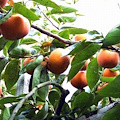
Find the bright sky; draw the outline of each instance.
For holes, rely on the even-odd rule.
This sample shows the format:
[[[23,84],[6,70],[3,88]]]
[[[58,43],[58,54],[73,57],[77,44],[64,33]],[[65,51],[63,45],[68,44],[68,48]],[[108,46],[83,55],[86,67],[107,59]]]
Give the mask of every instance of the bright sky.
[[[119,7],[118,3],[120,4],[120,0],[78,0],[80,1],[76,4],[76,8],[78,8],[80,13],[85,14],[85,16],[82,16],[78,18],[76,23],[78,27],[78,22],[79,24],[79,26],[87,28],[91,30],[92,29],[98,30],[99,31],[103,33],[104,35],[108,33],[107,32],[115,26],[120,23],[120,6]]]

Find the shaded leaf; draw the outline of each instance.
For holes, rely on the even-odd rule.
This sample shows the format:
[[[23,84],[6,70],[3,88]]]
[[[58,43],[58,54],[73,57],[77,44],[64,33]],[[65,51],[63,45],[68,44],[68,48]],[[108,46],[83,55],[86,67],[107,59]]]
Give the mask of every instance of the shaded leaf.
[[[95,58],[88,64],[87,69],[87,74],[86,72],[87,77],[87,81],[88,85],[90,87],[91,91],[97,83],[100,78],[100,76],[99,72],[101,69],[102,68],[98,65],[97,60],[97,58]]]
[[[20,69],[19,64],[19,60],[15,59],[16,60],[11,60],[7,65],[4,70],[4,73],[3,78],[5,82],[7,89],[10,90],[14,85],[17,81],[19,77],[19,71]]]
[[[73,103],[72,109],[73,109],[77,108],[79,112],[78,113],[79,115],[82,111],[83,114],[84,110],[85,110],[91,105],[94,99],[94,95],[90,93],[83,92],[79,94],[78,94],[74,100]]]
[[[40,75],[43,68],[40,64],[39,66],[36,67],[34,71],[32,83],[32,88],[33,88],[40,83]],[[36,92],[33,96],[34,101],[36,102],[37,92],[38,94],[37,90]]]
[[[1,73],[8,61],[8,57],[4,57],[6,58],[0,59],[0,74],[1,74]],[[1,76],[1,75],[0,75],[0,76]]]
[[[7,42],[9,42],[3,37],[1,37],[0,40],[0,50],[2,50]]]
[[[48,94],[48,86],[45,86],[43,87],[39,89],[38,88],[38,92],[39,98],[43,101],[45,101]],[[42,71],[41,72],[40,79],[40,83],[47,82],[49,79],[47,71],[45,67],[44,67]]]
[[[58,103],[58,101],[60,97],[60,96],[59,92],[55,89],[54,89],[49,92],[49,96],[48,97],[51,104],[55,107],[56,103]]]
[[[116,77],[115,80],[111,82],[103,88],[97,92],[99,95],[106,97],[116,97],[114,98],[120,97],[120,83],[119,85],[120,81],[120,75]]]

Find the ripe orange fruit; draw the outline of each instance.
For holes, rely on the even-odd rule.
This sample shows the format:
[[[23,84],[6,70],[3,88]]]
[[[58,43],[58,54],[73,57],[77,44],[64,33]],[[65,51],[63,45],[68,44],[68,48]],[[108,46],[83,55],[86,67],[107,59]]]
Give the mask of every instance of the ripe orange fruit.
[[[97,60],[98,64],[102,67],[107,68],[112,68],[118,65],[119,61],[119,54],[116,52],[111,51],[107,50],[102,50],[98,53]]]
[[[97,87],[97,91],[102,89],[103,88],[109,84],[107,83],[103,84],[102,84]]]
[[[34,59],[36,58],[25,58],[25,60],[23,62],[23,66],[25,66],[30,63],[36,60]],[[34,71],[34,70],[30,71],[27,71],[27,73],[32,75]]]
[[[106,77],[114,77],[119,75],[119,71],[113,71],[107,68],[103,71],[103,76]]]
[[[75,41],[82,41],[86,39],[86,36],[83,34],[78,34],[76,35],[75,36]]]
[[[6,4],[8,1],[9,0],[0,0],[0,6],[3,8]]]
[[[17,40],[22,38],[27,35],[30,30],[30,25],[29,20],[20,14],[13,14],[13,15],[0,25],[0,29],[1,33],[3,36],[4,37],[9,40]]]
[[[58,48],[54,50],[50,53],[50,54],[47,66],[50,71],[55,74],[60,74],[64,72],[68,67],[70,62],[70,57],[69,56],[65,56],[61,57],[62,55],[63,48],[62,50],[62,48]]]
[[[2,90],[2,87],[0,85],[0,97],[4,97]]]
[[[70,81],[73,86],[79,89],[81,89],[86,86],[87,86],[87,82],[86,73],[85,71],[79,71]]]

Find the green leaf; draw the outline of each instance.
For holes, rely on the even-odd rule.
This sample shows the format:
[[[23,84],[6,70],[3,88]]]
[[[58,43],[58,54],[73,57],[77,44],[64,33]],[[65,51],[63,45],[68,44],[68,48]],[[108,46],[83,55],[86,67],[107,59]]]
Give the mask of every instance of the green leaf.
[[[64,114],[68,114],[70,111],[71,110],[68,104],[68,103],[65,102],[62,108],[61,113]]]
[[[3,120],[8,120],[10,116],[10,109],[7,107],[6,107],[3,112]]]
[[[86,29],[73,27],[62,27],[61,30],[68,30],[70,34],[74,34],[72,35],[79,34],[83,34],[88,32],[88,30]]]
[[[72,45],[71,44],[68,48],[67,46],[62,53],[62,56],[67,56],[65,55],[71,54],[72,56],[71,51],[73,51],[78,45],[79,47],[79,43],[80,42],[76,43]]]
[[[80,46],[83,44],[78,44],[80,45],[76,47],[83,48],[78,50],[77,48],[77,51],[75,50],[77,52],[72,62],[70,71],[68,75],[68,80],[70,80],[77,74],[80,69],[84,64],[86,61],[87,60],[91,57],[100,49],[101,45],[94,43],[87,42],[89,43],[83,47],[84,46]]]
[[[61,22],[74,22],[76,19],[76,17],[72,17],[62,16],[57,19]]]
[[[120,75],[116,77],[114,81],[111,82],[106,86],[97,92],[99,95],[106,97],[116,97],[114,98],[120,97],[120,83],[119,85],[120,81]]]
[[[58,103],[59,98],[60,100],[60,95],[58,91],[55,89],[54,89],[49,92],[49,96],[48,97],[51,104],[55,107],[56,103]]]
[[[17,81],[19,77],[19,72],[20,68],[19,64],[19,60],[15,59],[16,60],[11,60],[7,65],[4,70],[4,73],[3,78],[5,82],[7,89],[10,90],[14,85]]]
[[[34,71],[32,83],[32,88],[33,88],[40,83],[40,75],[43,68],[40,64],[39,66],[36,67]],[[36,92],[33,96],[34,101],[36,102],[37,92],[36,90]]]
[[[45,86],[43,87],[39,89],[38,88],[38,92],[39,98],[43,101],[45,101],[48,94],[48,86]],[[45,67],[44,67],[42,71],[41,70],[40,79],[40,83],[47,82],[49,79],[47,71]]]
[[[43,60],[43,56],[42,55],[38,56],[33,62],[31,62],[22,68],[24,69],[21,70],[21,74],[23,72],[34,70],[39,64],[40,66],[40,64]]]
[[[6,58],[0,59],[0,75],[1,73],[8,61],[8,57],[4,57]],[[0,76],[1,78],[1,74]]]
[[[62,31],[59,33],[57,34],[61,37],[67,39],[69,39],[69,32],[66,28],[66,30]],[[63,42],[59,41],[56,39],[55,39],[51,42],[57,47],[65,47],[65,44]]]
[[[97,58],[93,58],[95,59],[92,59],[90,63],[88,64],[87,69],[87,74],[86,72],[87,77],[87,81],[88,85],[90,87],[91,91],[97,83],[100,78],[100,76],[99,72],[101,69],[102,68],[98,65],[97,60]]]
[[[12,14],[13,13],[13,9],[11,8],[7,13],[3,14],[1,14],[0,20],[0,24],[1,24],[7,20]]]
[[[31,38],[23,38],[22,40],[21,38],[20,44],[26,44],[27,45],[37,43],[37,41],[35,39]]]
[[[14,41],[8,41],[5,45],[3,49],[3,52],[5,56],[8,56],[8,50]]]
[[[25,45],[24,46],[20,45],[22,46],[18,46],[12,49],[9,53],[10,57],[17,58],[21,58],[28,55],[35,54],[36,54],[37,51],[33,48],[29,47]]]
[[[0,50],[2,50],[7,42],[9,42],[3,37],[1,37],[0,40]]]
[[[96,94],[93,102],[94,103],[92,104],[97,106],[99,101],[103,99],[104,97],[97,94]]]
[[[55,8],[54,8],[50,11],[48,11],[50,12],[46,14],[59,14],[70,13],[78,11],[74,8],[60,5],[60,8],[62,8],[62,10]]]
[[[10,46],[8,50],[8,53],[14,48],[18,46],[19,44],[19,40],[15,41],[13,41],[13,42]]]
[[[39,19],[39,18],[34,12],[29,9],[28,9],[23,5],[19,3],[14,3],[13,13],[14,12],[15,13],[19,13],[26,17],[27,18],[31,21],[34,21]]]
[[[120,104],[118,104],[118,105],[109,110],[103,117],[102,120],[112,120],[110,119],[115,120],[120,120],[120,110],[119,112],[120,108]]]
[[[74,100],[73,103],[72,109],[73,109],[77,108],[79,112],[77,113],[80,114],[81,114],[81,111],[83,114],[84,110],[85,110],[91,105],[94,99],[94,95],[90,93],[83,92],[79,94],[78,94]]]
[[[11,97],[5,97],[0,99],[0,104],[5,104],[9,103],[18,102],[20,100],[16,98],[19,98],[17,97],[13,97],[15,96]]]
[[[109,31],[105,38],[103,42],[103,45],[104,47],[117,44],[120,43],[120,25],[118,25],[118,26]]]
[[[102,80],[100,81],[106,82],[110,82],[115,81],[113,80],[117,77],[103,77],[103,75],[100,79]]]
[[[62,11],[61,7],[54,2],[50,0],[32,0],[44,6],[49,7],[55,8],[61,11]]]

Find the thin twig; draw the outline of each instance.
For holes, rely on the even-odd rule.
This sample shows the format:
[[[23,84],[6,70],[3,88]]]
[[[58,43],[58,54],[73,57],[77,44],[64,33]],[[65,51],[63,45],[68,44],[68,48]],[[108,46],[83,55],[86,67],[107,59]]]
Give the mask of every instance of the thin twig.
[[[28,100],[28,98],[32,96],[36,91],[38,89],[48,85],[54,85],[60,89],[62,92],[64,90],[59,84],[54,82],[49,81],[47,82],[46,82],[39,84],[35,87],[32,89],[33,90],[29,92],[24,98],[19,101],[17,105],[14,109],[11,116],[10,116],[9,120],[14,120],[15,117],[19,110],[23,105],[26,100]]]
[[[73,44],[75,43],[73,42],[72,42],[69,40],[63,38],[59,36],[48,31],[34,25],[31,25],[31,27],[37,30],[42,33],[54,38],[66,44],[72,45]]]
[[[40,8],[38,4],[37,5],[38,9],[41,10],[41,11],[44,16],[55,28],[59,30],[59,28],[53,24],[53,23],[44,13]]]

